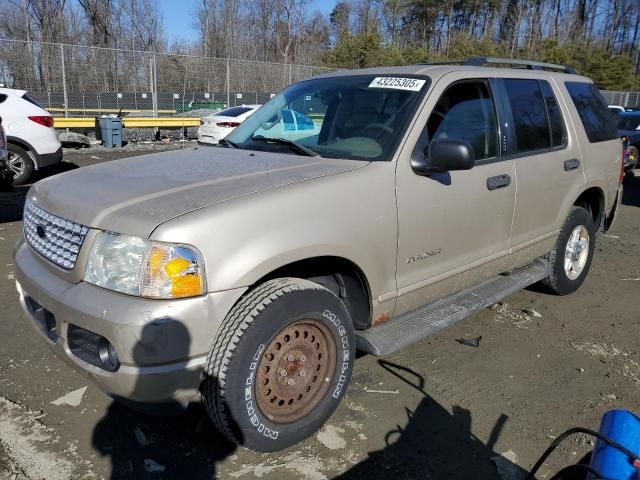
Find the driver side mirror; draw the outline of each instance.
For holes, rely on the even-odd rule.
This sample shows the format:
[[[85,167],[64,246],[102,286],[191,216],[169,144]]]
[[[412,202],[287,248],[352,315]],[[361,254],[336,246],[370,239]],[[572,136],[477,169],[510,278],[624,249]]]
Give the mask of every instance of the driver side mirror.
[[[467,142],[461,140],[451,139],[440,139],[430,142],[427,154],[419,154],[410,160],[412,168],[416,174],[425,176],[436,173],[441,173],[458,170],[468,170],[473,168],[475,159],[472,146]]]

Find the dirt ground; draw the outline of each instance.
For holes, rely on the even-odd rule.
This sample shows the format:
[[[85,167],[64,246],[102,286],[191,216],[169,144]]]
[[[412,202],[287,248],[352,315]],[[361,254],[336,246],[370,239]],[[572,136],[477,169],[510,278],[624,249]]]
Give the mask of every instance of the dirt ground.
[[[184,415],[176,417],[151,417],[129,411],[113,402],[84,377],[58,360],[22,318],[14,283],[12,249],[21,232],[21,213],[26,187],[0,197],[0,479],[214,479],[390,479],[515,479],[528,470],[554,437],[572,426],[598,427],[600,415],[612,408],[638,409],[640,397],[640,360],[638,356],[640,285],[640,176],[626,180],[624,202],[614,230],[599,238],[592,270],[581,290],[569,297],[554,297],[532,289],[518,293],[439,334],[426,339],[382,360],[368,355],[358,359],[348,394],[335,414],[318,434],[298,445],[278,454],[257,454],[234,447],[215,430],[199,402],[192,404]],[[91,149],[65,152],[64,170],[152,150],[184,147],[184,142],[165,145],[131,145],[122,150]],[[582,435],[564,443],[537,477],[546,479],[563,466],[576,462],[593,447],[590,439]],[[461,345],[456,338],[483,336],[478,348]]]

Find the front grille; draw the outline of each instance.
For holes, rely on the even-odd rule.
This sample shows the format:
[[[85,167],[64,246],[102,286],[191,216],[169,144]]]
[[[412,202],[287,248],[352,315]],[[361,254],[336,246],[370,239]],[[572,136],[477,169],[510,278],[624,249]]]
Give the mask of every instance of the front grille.
[[[49,213],[27,201],[24,208],[23,223],[24,234],[27,241],[34,250],[53,263],[67,270],[72,269],[75,265],[78,254],[88,230],[85,226],[72,222]]]

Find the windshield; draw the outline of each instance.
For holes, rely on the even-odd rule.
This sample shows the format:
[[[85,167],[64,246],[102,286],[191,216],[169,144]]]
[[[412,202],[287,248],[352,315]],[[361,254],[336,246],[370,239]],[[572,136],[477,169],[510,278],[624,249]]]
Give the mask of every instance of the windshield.
[[[228,145],[244,149],[339,158],[373,161],[390,160],[429,83],[429,78],[414,76],[398,78],[369,75],[358,75],[313,79],[295,84],[286,88],[253,114],[241,125],[226,137]]]
[[[640,129],[640,115],[631,115],[627,116],[619,117],[618,126],[618,130],[635,130]]]

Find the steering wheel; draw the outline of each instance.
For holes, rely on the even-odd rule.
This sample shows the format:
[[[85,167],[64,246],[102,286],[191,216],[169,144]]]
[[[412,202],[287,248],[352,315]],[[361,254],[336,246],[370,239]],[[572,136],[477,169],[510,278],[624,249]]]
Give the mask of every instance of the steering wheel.
[[[368,125],[362,130],[362,134],[364,135],[368,130],[376,130],[380,133],[394,134],[394,130],[388,126],[384,124],[375,122],[377,123],[372,123]]]

